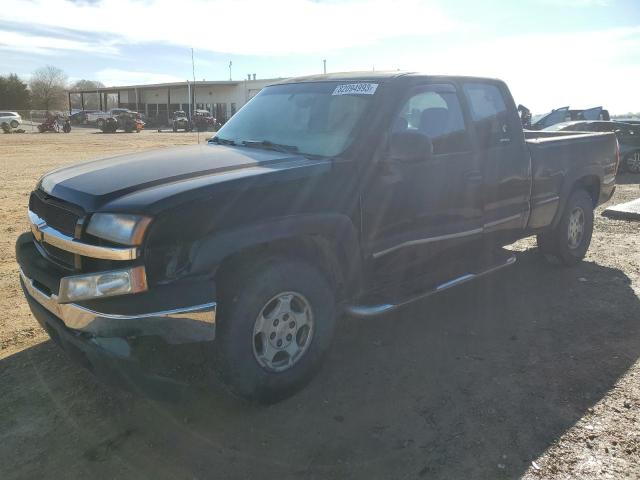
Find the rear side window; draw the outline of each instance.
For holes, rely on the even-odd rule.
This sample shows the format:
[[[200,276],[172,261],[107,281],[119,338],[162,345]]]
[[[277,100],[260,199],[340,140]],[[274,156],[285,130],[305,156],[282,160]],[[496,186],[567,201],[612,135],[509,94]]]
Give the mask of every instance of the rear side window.
[[[498,87],[492,84],[476,83],[466,83],[463,88],[469,104],[472,118],[479,143],[481,148],[489,148],[509,145],[514,139],[514,133],[512,129],[505,101],[502,93]]]
[[[409,97],[396,117],[393,124],[393,132],[412,131],[417,132],[429,137],[433,145],[433,154],[446,154],[470,151],[470,143],[459,100],[452,86],[443,91],[429,87],[421,89]]]

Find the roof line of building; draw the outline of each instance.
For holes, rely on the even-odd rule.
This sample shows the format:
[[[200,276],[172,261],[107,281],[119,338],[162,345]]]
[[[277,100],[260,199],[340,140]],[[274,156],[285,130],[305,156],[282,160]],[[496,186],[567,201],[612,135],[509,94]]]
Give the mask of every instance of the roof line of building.
[[[101,87],[90,89],[74,89],[67,91],[70,93],[94,93],[98,92],[103,93],[115,92],[124,90],[139,89],[164,88],[180,87],[195,83],[189,80],[179,82],[173,82],[153,84],[146,84],[130,85],[106,87]],[[246,84],[270,82],[276,82],[281,80],[284,78],[274,78],[270,79],[254,79],[223,81],[208,81],[204,80],[195,82],[196,86],[208,86],[221,85],[236,86],[242,84]]]

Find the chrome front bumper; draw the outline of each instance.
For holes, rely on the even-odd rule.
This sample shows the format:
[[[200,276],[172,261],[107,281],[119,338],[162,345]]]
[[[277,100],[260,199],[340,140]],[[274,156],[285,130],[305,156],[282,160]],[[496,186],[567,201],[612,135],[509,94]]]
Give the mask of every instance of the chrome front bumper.
[[[214,302],[175,309],[132,315],[122,315],[97,312],[76,304],[70,303],[60,304],[56,294],[49,295],[37,288],[32,279],[28,278],[20,268],[20,275],[25,292],[34,300],[51,313],[60,319],[68,328],[98,336],[113,337],[157,335],[161,337],[168,343],[184,343],[206,341],[212,341],[215,337],[216,302]]]

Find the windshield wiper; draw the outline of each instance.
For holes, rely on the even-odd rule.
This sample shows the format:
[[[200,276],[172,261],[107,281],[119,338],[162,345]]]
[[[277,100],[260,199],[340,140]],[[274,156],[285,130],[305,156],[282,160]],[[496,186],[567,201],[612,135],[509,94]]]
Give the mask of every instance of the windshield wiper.
[[[209,143],[214,143],[224,145],[236,145],[235,141],[228,139],[221,138],[217,136],[213,136],[208,142]]]
[[[243,141],[242,144],[243,146],[252,147],[258,147],[276,151],[283,153],[292,153],[298,151],[298,147],[294,145],[288,145],[275,143],[268,140],[249,140],[247,141]]]

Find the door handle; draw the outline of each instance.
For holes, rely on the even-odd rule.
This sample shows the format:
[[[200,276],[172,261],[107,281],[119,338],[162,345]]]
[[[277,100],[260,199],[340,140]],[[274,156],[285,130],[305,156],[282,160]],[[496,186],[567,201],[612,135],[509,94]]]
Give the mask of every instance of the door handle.
[[[483,179],[483,175],[478,171],[468,171],[470,172],[466,172],[464,176],[466,181],[470,183],[482,183]]]

